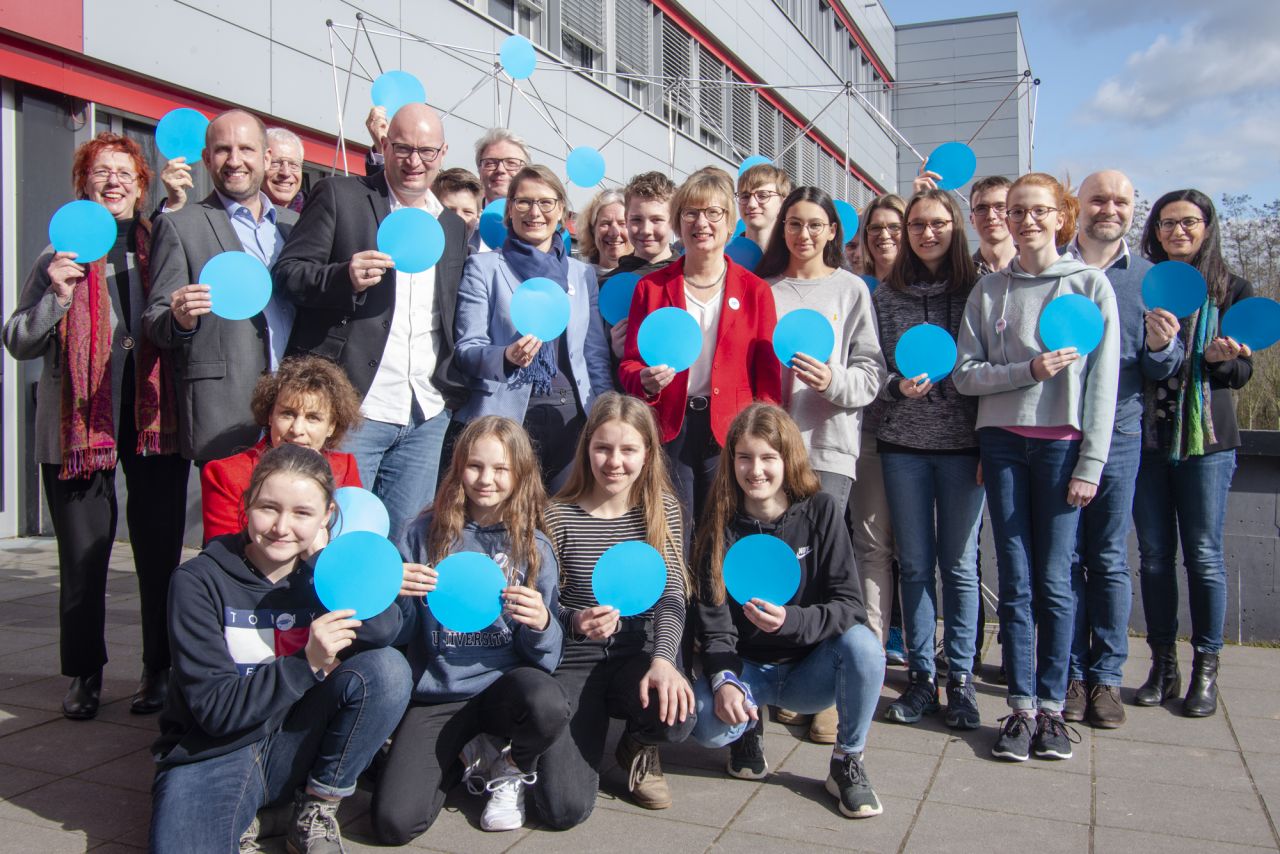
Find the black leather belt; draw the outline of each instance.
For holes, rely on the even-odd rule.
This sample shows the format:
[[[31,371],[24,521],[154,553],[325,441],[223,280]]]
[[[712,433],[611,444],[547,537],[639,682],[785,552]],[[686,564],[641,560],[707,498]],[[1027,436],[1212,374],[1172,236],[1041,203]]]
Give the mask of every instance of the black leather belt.
[[[708,397],[704,396],[694,396],[687,399],[687,405],[690,410],[699,411],[708,410],[710,401]]]

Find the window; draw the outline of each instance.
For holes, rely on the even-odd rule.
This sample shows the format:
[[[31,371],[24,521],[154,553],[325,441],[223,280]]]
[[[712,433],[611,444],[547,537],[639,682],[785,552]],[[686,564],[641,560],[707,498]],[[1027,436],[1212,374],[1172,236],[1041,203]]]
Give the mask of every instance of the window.
[[[571,65],[587,69],[603,69],[603,53],[580,41],[566,30],[562,34],[562,58]]]
[[[755,107],[758,97],[753,89],[743,86],[734,86],[731,92],[731,142],[735,154],[743,158],[755,153],[754,141],[755,137]]]
[[[678,130],[688,133],[691,129],[693,109],[693,99],[687,84],[692,68],[692,38],[669,19],[664,17],[662,21],[661,40],[662,75],[667,78],[664,82],[665,92],[663,111],[663,118]]]
[[[615,59],[617,72],[644,75],[650,74],[652,67],[652,53],[653,11],[648,0],[616,0],[615,11]],[[647,108],[648,84],[642,81],[618,77],[616,83],[618,93]]]
[[[544,8],[543,0],[488,0],[488,15],[507,27],[524,36],[534,43],[542,46],[546,45]]]
[[[603,0],[562,0],[561,9],[562,42],[564,58],[573,64],[589,68],[602,68],[606,42]]]
[[[726,82],[729,78],[727,68],[704,47],[699,47],[698,87],[699,115],[701,128],[699,138],[702,143],[722,154],[728,154],[727,133],[727,101]]]

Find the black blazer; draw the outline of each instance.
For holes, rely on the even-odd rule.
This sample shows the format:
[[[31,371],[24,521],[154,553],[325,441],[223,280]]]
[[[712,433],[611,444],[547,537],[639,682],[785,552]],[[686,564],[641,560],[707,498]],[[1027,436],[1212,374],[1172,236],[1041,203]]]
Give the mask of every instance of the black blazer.
[[[367,394],[383,355],[395,306],[394,280],[390,275],[361,294],[355,294],[348,275],[348,262],[355,253],[377,248],[377,228],[390,211],[389,189],[384,176],[332,177],[314,186],[299,220],[273,268],[274,287],[288,296],[298,308],[287,351],[325,356],[341,365],[360,394]],[[466,380],[454,365],[454,319],[458,285],[467,255],[465,223],[446,208],[438,218],[445,235],[445,250],[435,269],[436,307],[441,314],[439,356],[432,380],[450,410],[459,410],[469,396]]]

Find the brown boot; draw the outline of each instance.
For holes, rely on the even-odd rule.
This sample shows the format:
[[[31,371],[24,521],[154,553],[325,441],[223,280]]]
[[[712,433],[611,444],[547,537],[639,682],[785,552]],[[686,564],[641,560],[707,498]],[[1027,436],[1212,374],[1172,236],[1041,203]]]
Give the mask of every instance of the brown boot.
[[[773,720],[777,723],[785,725],[802,725],[809,722],[811,716],[799,713],[780,707],[772,707],[773,711]]]
[[[1124,724],[1126,717],[1118,687],[1108,685],[1097,684],[1090,686],[1088,704],[1088,721],[1092,727],[1107,729],[1117,728]]]
[[[1062,716],[1065,721],[1072,722],[1079,722],[1085,720],[1089,699],[1089,689],[1083,680],[1070,679],[1068,686]]]
[[[672,804],[671,794],[661,767],[658,746],[641,744],[627,732],[619,740],[615,753],[615,757],[620,767],[627,776],[629,789],[636,804],[647,809],[656,810],[669,808]]]
[[[819,744],[835,744],[837,734],[838,716],[834,706],[822,711],[813,716],[809,731],[809,739],[813,742]]]

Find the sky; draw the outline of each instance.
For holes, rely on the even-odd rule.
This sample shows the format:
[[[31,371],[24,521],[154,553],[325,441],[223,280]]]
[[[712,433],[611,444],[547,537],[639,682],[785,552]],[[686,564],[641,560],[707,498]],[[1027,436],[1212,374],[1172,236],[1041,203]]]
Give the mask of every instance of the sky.
[[[1223,193],[1249,193],[1257,203],[1280,198],[1280,0],[902,0],[882,0],[891,20],[896,24],[1017,11],[1032,72],[1041,80],[1033,167],[1060,176],[1069,173],[1074,183],[1098,168],[1119,168],[1131,177],[1141,196],[1152,200],[1167,191],[1193,185],[1219,201]]]

